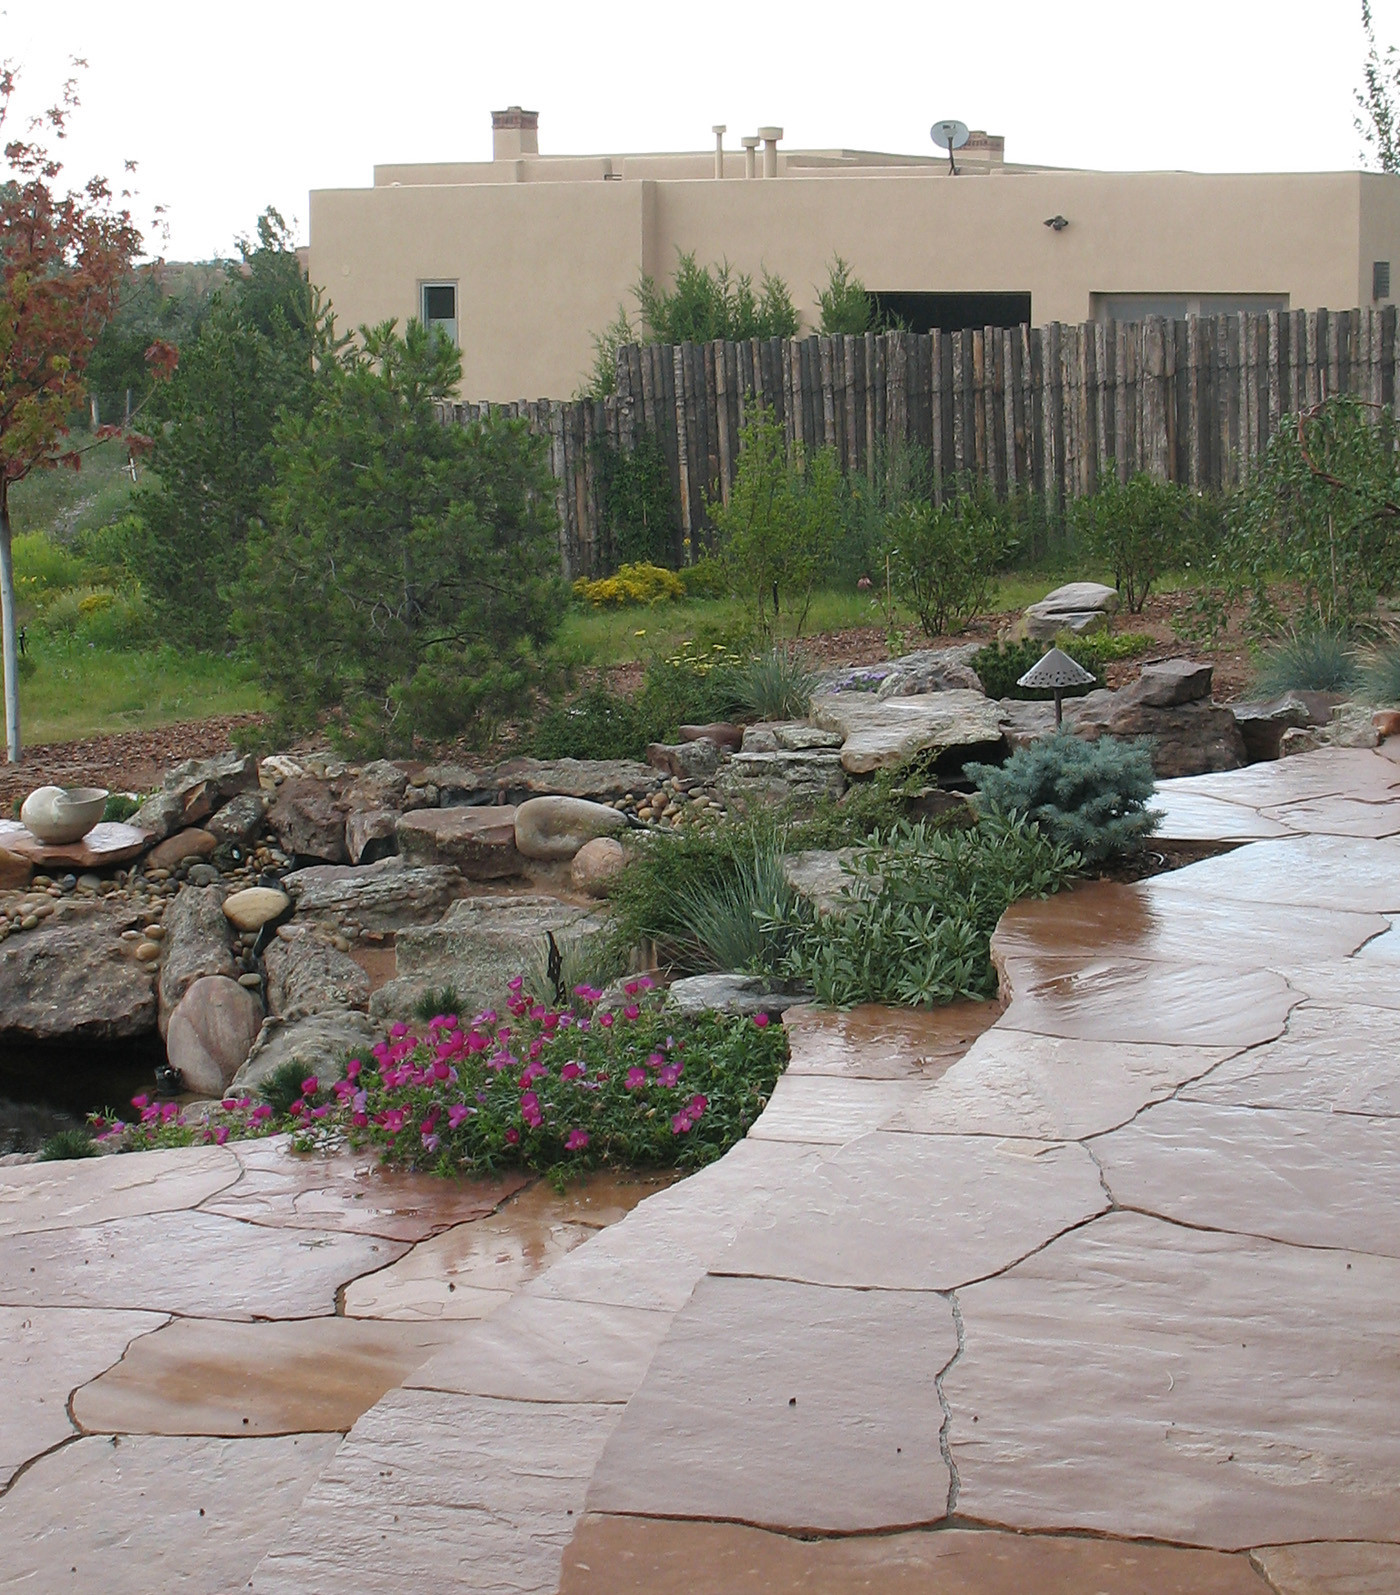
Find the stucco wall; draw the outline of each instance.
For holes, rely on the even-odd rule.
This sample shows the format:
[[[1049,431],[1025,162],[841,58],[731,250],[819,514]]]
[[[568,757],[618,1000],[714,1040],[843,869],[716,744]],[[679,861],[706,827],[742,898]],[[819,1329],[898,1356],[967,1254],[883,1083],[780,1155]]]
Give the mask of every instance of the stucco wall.
[[[422,279],[458,280],[464,396],[499,400],[572,394],[591,360],[591,334],[611,319],[641,270],[664,274],[684,248],[756,273],[763,264],[786,280],[809,326],[831,256],[840,252],[873,291],[1029,291],[1034,322],[1086,320],[1094,293],[1285,293],[1294,309],[1370,304],[1370,261],[1391,258],[1400,289],[1400,180],[1355,174],[1223,175],[1010,171],[981,177],[815,175],[766,181],[538,182],[324,191],[311,195],[310,276],[329,291],[342,325],[415,314]],[[1058,213],[1071,224],[1058,234],[1042,224]]]

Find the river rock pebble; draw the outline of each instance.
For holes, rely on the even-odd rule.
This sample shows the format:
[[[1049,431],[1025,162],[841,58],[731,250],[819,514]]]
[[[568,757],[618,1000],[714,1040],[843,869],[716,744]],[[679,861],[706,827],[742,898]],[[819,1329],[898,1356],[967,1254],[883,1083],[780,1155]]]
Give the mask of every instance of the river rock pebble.
[[[625,852],[620,842],[612,837],[597,837],[583,845],[574,857],[571,866],[571,882],[576,889],[594,898],[603,898],[609,894],[615,881],[625,867]]]
[[[224,915],[236,929],[245,932],[255,932],[287,911],[291,906],[291,898],[278,888],[255,886],[233,894],[223,902]]]

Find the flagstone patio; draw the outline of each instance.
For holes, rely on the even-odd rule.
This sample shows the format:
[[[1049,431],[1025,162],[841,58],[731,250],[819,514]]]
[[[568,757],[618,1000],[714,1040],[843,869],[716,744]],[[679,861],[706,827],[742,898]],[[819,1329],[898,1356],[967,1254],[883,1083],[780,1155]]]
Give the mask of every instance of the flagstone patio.
[[[563,1197],[517,1180],[452,1187],[289,1154],[274,1142],[0,1170],[0,1546],[0,1590],[283,1595],[434,1590],[584,1595],[1084,1595],[1392,1595],[1400,1580],[1400,777],[1400,747],[1327,752],[1162,786],[1168,839],[1231,850],[1137,885],[1095,885],[1008,913],[995,940],[1008,1006],[965,1005],[935,1014],[790,1012],[793,1063],[752,1135],[720,1162],[679,1183],[601,1181]]]

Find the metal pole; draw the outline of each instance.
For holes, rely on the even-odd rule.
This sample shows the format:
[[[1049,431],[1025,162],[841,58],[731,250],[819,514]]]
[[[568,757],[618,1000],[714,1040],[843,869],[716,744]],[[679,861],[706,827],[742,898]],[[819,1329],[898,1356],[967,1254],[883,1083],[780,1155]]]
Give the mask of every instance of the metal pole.
[[[10,518],[8,508],[8,481],[0,474],[0,628],[3,632],[3,667],[7,756],[10,763],[20,763],[20,730],[18,688],[18,637],[15,610]]]

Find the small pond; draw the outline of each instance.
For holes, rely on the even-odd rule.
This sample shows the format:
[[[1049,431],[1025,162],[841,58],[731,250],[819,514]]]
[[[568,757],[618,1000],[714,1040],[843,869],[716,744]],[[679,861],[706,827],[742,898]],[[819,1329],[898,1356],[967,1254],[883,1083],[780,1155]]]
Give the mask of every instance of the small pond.
[[[0,1154],[38,1150],[45,1139],[62,1129],[80,1126],[90,1112],[127,1109],[134,1094],[154,1091],[154,1069],[165,1060],[165,1048],[155,1032],[126,1041],[54,1046],[6,1043],[0,1050]]]

